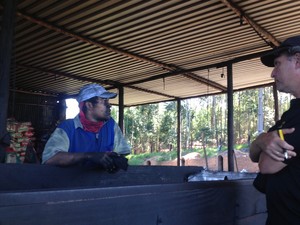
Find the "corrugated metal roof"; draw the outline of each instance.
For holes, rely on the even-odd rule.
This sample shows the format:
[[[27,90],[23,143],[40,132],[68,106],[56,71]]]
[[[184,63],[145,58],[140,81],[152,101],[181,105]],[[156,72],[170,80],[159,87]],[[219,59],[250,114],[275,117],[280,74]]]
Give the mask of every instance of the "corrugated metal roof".
[[[227,85],[226,62],[251,55],[258,54],[253,58],[249,57],[246,61],[233,63],[233,86],[234,90],[269,84],[273,82],[269,75],[272,70],[263,66],[257,57],[260,53],[271,49],[287,37],[299,34],[300,5],[297,1],[283,0],[226,0],[186,1],[172,0],[168,1],[152,0],[148,1],[138,0],[109,0],[105,1],[87,0],[23,0],[18,3],[17,7],[11,80],[11,89],[22,91],[59,95],[75,95],[82,85],[92,82],[99,83],[114,91],[118,91],[117,86],[124,86],[124,102],[127,106],[199,96],[226,92]],[[118,105],[118,98],[111,102]]]

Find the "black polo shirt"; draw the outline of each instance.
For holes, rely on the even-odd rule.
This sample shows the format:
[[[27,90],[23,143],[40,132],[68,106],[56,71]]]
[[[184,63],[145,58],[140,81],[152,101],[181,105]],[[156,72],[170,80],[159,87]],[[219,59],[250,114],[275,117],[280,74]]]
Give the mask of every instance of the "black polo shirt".
[[[285,140],[294,147],[297,156],[284,161],[287,165],[286,167],[277,173],[268,176],[266,187],[266,195],[268,214],[267,225],[300,225],[300,99],[291,99],[290,109],[283,114],[281,118],[269,131],[285,128],[295,128],[295,131],[291,134],[285,134]]]

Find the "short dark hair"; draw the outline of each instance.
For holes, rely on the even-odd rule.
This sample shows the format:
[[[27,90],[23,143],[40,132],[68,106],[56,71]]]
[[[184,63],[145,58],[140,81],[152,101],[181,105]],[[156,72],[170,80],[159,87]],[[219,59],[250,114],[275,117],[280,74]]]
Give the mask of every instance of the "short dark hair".
[[[86,100],[85,99],[82,109],[82,110],[85,114],[87,112],[87,108],[85,103],[88,102],[92,103],[93,107],[94,106],[98,103],[98,98],[100,97],[96,96],[91,98]]]
[[[282,54],[286,54],[288,56],[292,56],[296,54],[296,53],[300,53],[300,46],[294,46],[290,47],[278,53],[278,56]]]
[[[278,53],[277,57],[281,55],[286,55],[289,61],[291,61],[293,56],[297,53],[300,53],[300,46],[294,46],[290,47],[284,50],[279,53]]]

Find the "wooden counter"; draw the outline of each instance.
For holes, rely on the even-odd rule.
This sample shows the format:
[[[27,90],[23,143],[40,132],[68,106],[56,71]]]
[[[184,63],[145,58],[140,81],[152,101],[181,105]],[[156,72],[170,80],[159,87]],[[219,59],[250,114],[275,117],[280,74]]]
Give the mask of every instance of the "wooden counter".
[[[224,225],[253,225],[264,225],[266,217],[265,196],[256,191],[252,185],[253,179],[243,179],[215,181],[205,181],[187,182],[187,178],[192,174],[196,174],[202,171],[202,167],[137,166],[130,166],[127,172],[121,171],[115,174],[109,174],[103,171],[95,170],[89,170],[78,167],[68,168],[63,168],[41,165],[0,164],[0,225],[7,225],[60,225],[91,225],[95,224],[112,225]]]

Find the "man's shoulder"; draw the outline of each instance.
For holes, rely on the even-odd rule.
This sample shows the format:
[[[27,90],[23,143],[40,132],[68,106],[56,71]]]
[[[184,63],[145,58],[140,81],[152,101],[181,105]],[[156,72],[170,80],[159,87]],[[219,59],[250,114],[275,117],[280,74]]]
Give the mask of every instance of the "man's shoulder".
[[[75,124],[74,119],[67,119],[63,121],[58,125],[58,128],[67,129],[75,128]]]
[[[113,126],[117,123],[115,121],[112,117],[104,123],[106,124],[104,125],[109,126]]]
[[[107,121],[110,121],[112,123],[116,123],[116,122],[112,117]]]

